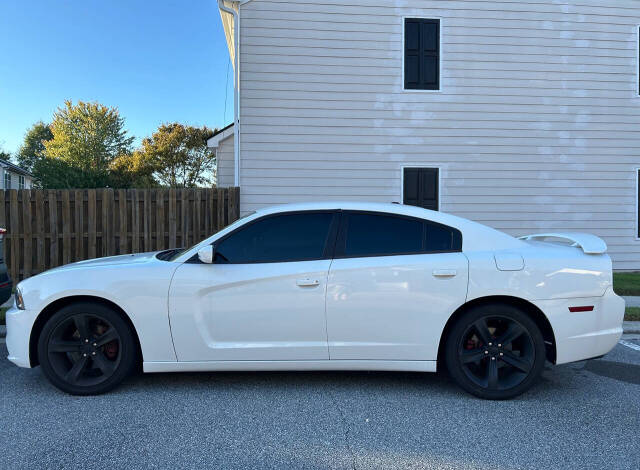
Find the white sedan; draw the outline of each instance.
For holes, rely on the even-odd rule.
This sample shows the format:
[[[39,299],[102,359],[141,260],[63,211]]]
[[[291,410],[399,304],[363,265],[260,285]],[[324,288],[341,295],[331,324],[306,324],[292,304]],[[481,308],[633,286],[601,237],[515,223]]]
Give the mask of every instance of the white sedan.
[[[528,389],[540,375],[546,359],[555,365],[602,356],[613,348],[621,336],[625,302],[612,291],[612,263],[602,240],[590,234],[556,233],[516,238],[466,219],[409,206],[366,203],[315,203],[272,207],[251,214],[191,248],[96,259],[59,267],[25,280],[18,285],[14,307],[7,312],[7,344],[10,360],[22,368],[40,365],[45,376],[59,389],[78,395],[102,393],[116,386],[137,367],[147,372],[276,370],[384,370],[432,372],[444,368],[463,389],[485,399],[510,399]]]

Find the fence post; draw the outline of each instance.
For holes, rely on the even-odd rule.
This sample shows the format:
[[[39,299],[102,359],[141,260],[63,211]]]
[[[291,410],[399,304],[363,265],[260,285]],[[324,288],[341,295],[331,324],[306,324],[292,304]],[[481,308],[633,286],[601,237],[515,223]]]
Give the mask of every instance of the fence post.
[[[87,255],[88,259],[92,259],[96,257],[97,230],[96,197],[96,189],[89,189],[87,192]]]
[[[35,190],[35,200],[36,238],[37,247],[36,256],[36,267],[35,265],[36,272],[41,272],[45,270],[45,245],[44,222],[45,207],[43,190]]]
[[[169,234],[169,243],[168,248],[176,248],[177,240],[177,211],[176,188],[170,188],[168,194],[168,212]]]
[[[70,253],[71,245],[71,221],[70,198],[70,191],[62,191],[62,215],[63,237],[63,264],[68,264],[71,260],[71,251]]]
[[[132,190],[128,190],[131,196],[132,206],[131,216],[132,218],[132,225],[131,229],[132,237],[132,253],[140,252],[140,219],[139,221],[140,210],[139,191],[134,189]]]
[[[76,261],[85,259],[84,252],[84,190],[75,190],[74,195],[74,209],[75,217],[74,223],[75,241],[75,253],[73,257],[73,261]]]
[[[161,250],[165,249],[164,240],[165,227],[164,226],[165,221],[164,206],[164,201],[165,189],[157,189],[156,192],[156,249]]]
[[[229,223],[233,223],[240,218],[240,199],[239,201],[240,196],[239,187],[229,188]]]
[[[19,238],[21,234],[19,224],[19,216],[18,195],[17,190],[11,189],[10,191],[10,229],[9,227],[11,238],[11,252],[10,271],[12,279],[19,281],[21,279],[20,275]]]
[[[21,190],[22,203],[23,225],[22,233],[23,241],[23,256],[22,275],[21,279],[31,276],[33,255],[33,240],[32,223],[31,192],[29,189]]]
[[[59,258],[59,251],[57,207],[57,199],[55,190],[49,190],[48,193],[49,213],[50,251],[50,260],[49,267],[54,267],[58,266]]]

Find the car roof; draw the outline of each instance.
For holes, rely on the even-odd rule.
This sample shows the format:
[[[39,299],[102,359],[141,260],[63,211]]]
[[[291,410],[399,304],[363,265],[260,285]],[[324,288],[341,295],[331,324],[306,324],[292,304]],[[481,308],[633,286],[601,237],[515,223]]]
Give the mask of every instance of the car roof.
[[[263,215],[287,212],[303,211],[324,210],[350,210],[389,213],[427,219],[432,221],[449,225],[456,227],[460,224],[464,226],[468,224],[480,225],[469,220],[446,213],[426,209],[415,206],[389,203],[361,202],[337,201],[327,201],[325,202],[315,202],[283,204],[262,208],[256,211],[258,214]]]

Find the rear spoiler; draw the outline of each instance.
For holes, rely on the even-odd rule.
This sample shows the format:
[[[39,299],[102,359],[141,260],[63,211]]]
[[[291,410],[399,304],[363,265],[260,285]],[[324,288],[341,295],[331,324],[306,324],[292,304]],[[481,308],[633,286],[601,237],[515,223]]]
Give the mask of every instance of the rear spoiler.
[[[604,254],[607,250],[607,245],[602,239],[594,235],[586,233],[544,233],[542,234],[536,234],[519,237],[520,240],[529,241],[538,240],[542,241],[548,238],[555,238],[567,240],[573,243],[573,246],[577,246],[581,248],[585,254]]]

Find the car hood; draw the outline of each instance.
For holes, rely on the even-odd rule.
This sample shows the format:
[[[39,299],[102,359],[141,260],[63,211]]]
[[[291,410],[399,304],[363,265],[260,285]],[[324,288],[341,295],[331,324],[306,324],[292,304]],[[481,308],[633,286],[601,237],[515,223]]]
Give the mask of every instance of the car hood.
[[[161,260],[157,256],[157,252],[129,255],[122,255],[82,261],[54,268],[23,280],[18,285],[22,292],[25,303],[31,308],[39,311],[46,305],[59,298],[75,295],[93,295],[113,301],[124,308],[132,295],[154,297],[156,288],[160,292],[168,292],[169,284],[173,273],[181,264]],[[134,294],[139,289],[142,293]]]
[[[114,256],[99,258],[76,262],[55,268],[49,271],[57,271],[69,269],[80,268],[104,266],[127,265],[143,263],[147,263],[151,261],[157,261],[156,255],[160,252],[147,252],[149,253],[131,254]]]

